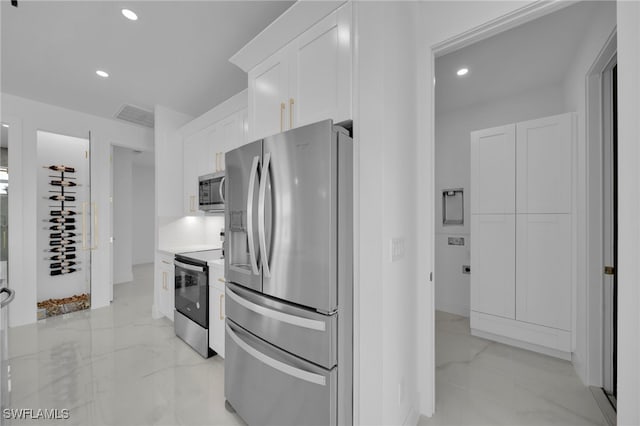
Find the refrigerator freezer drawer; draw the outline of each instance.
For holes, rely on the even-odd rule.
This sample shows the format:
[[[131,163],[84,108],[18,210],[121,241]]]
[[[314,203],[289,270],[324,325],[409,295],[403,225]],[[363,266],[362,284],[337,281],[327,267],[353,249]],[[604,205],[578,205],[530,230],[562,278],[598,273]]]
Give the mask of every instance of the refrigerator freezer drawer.
[[[259,337],[284,350],[326,368],[331,368],[337,364],[337,314],[325,315],[266,297],[228,282],[226,290],[226,315],[239,325]]]
[[[240,416],[250,425],[335,425],[337,421],[337,366],[330,370],[326,370],[285,352],[254,336],[235,324],[227,318],[226,323],[225,396],[227,400]]]

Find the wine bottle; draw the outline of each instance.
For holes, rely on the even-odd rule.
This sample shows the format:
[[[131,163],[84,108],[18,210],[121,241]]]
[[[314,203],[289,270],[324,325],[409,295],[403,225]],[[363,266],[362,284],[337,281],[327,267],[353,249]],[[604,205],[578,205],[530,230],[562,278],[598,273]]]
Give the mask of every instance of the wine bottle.
[[[78,185],[74,182],[65,180],[54,180],[50,181],[50,184],[54,186],[58,186],[69,187],[76,186]]]
[[[53,195],[49,197],[50,200],[59,201],[75,201],[75,197],[73,196],[54,195]]]
[[[64,224],[60,224],[58,225],[54,225],[49,228],[51,230],[62,231],[75,230],[75,225]]]
[[[64,239],[72,237],[74,237],[77,235],[74,233],[69,233],[51,233],[49,236],[50,239]]]
[[[68,245],[70,246],[58,246],[52,247],[48,250],[51,252],[55,252],[59,253],[76,251],[76,249],[74,246]]]
[[[77,270],[73,268],[69,268],[67,269],[63,269],[51,270],[50,273],[51,276],[59,275],[64,274],[72,273],[76,271]]]
[[[59,224],[66,223],[75,223],[75,219],[74,218],[60,217],[55,217],[48,220],[52,223],[61,223]]]
[[[77,214],[75,211],[71,210],[54,210],[50,211],[50,213],[51,216],[72,216]]]
[[[65,253],[57,255],[56,255],[49,258],[46,260],[50,260],[63,261],[73,259],[77,258],[76,257],[76,255],[72,253],[64,254]]]
[[[62,262],[58,262],[50,264],[50,269],[56,269],[68,267],[76,265],[76,262],[72,261],[64,261]]]
[[[50,245],[53,246],[68,246],[77,243],[73,240],[57,240],[55,239],[50,241]]]
[[[63,172],[74,173],[75,172],[75,168],[67,166],[61,165],[52,165],[47,167],[47,168],[55,171]]]

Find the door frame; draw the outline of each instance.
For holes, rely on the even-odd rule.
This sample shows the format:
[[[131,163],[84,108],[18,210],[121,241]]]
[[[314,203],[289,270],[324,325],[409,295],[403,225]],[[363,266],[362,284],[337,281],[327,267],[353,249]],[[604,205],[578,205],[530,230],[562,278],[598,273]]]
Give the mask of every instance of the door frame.
[[[603,271],[604,249],[604,209],[605,205],[603,192],[604,188],[604,161],[605,127],[604,106],[606,94],[603,88],[603,75],[614,60],[617,61],[617,32],[614,30],[595,60],[586,77],[586,186],[585,190],[586,202],[587,236],[586,240],[587,264],[586,278],[587,282],[587,358],[585,362],[587,384],[601,388],[604,383],[603,363],[604,359],[603,349],[604,345],[604,314],[603,310],[605,282]]]
[[[417,332],[418,336],[418,350],[417,359],[421,360],[418,366],[418,386],[420,410],[421,414],[431,416],[435,411],[435,283],[432,277],[435,264],[435,207],[438,194],[435,188],[435,90],[431,89],[427,96],[426,102],[430,109],[428,120],[430,128],[427,133],[426,149],[424,153],[429,157],[427,161],[429,174],[420,176],[420,181],[428,182],[424,192],[426,196],[426,203],[418,203],[419,217],[430,217],[430,223],[426,226],[430,233],[428,243],[424,245],[418,244],[418,258],[429,259],[431,267],[430,282],[426,293],[419,292],[419,297],[429,301],[427,312],[418,316]],[[564,8],[576,3],[574,0],[566,1],[544,2],[537,1],[447,39],[428,46],[426,54],[431,76],[435,77],[435,59],[439,57],[460,49]],[[420,266],[418,266],[418,276],[420,276]]]

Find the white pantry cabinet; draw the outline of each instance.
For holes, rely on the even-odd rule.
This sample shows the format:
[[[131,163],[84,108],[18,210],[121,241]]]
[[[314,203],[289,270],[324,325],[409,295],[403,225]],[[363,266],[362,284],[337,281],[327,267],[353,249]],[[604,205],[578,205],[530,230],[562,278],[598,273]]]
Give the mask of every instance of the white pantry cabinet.
[[[351,64],[352,54],[351,31],[352,3],[347,3],[322,19],[302,34],[290,41],[281,49],[248,71],[250,140],[253,140],[325,119],[333,119],[335,123],[351,119]]]
[[[224,269],[224,265],[214,265],[209,267],[209,347],[224,359],[225,345],[225,290]]]
[[[159,282],[156,288],[160,288],[159,303],[159,310],[161,314],[173,321],[174,315],[174,279],[175,275],[173,262],[174,258],[172,255],[158,251],[156,253],[157,262],[156,260],[157,269],[154,275]]]
[[[472,236],[471,259],[471,326],[473,334],[568,359],[570,358],[574,291],[572,215],[574,184],[573,180],[574,118],[570,113],[478,131],[471,133],[471,232]]]

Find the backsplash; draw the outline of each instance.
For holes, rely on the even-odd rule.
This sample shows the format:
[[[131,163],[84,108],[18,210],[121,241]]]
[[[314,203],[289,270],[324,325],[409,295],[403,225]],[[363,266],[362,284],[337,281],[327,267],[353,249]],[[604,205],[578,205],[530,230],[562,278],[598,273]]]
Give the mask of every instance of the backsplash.
[[[188,216],[177,219],[173,218],[158,218],[159,222],[158,248],[173,247],[200,246],[211,246],[211,248],[221,248],[222,244],[220,240],[220,230],[224,228],[224,220],[223,216]]]

